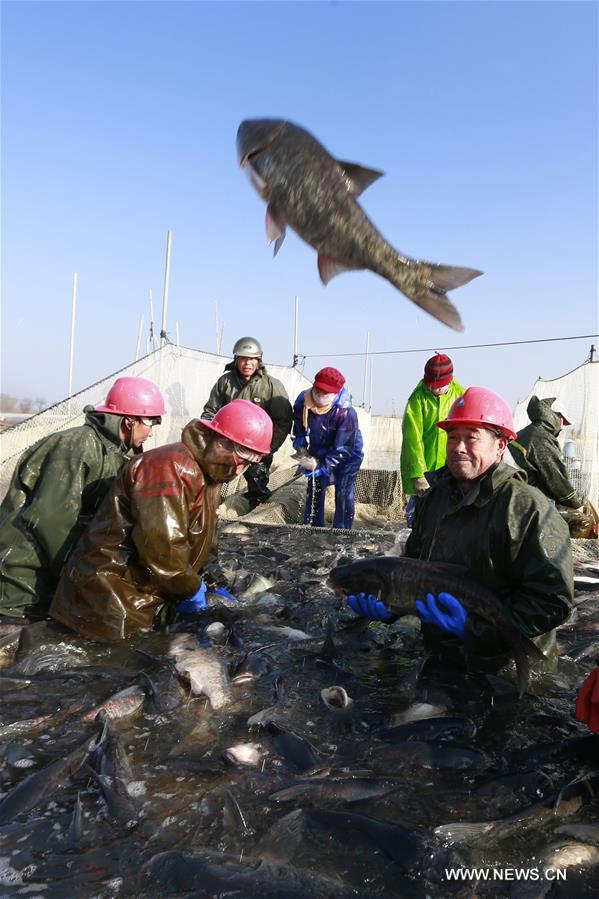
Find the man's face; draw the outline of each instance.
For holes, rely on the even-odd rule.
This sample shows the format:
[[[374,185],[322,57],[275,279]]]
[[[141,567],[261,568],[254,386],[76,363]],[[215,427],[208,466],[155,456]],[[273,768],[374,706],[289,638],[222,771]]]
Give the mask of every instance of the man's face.
[[[455,425],[449,430],[447,436],[447,465],[452,475],[465,490],[473,486],[473,482],[482,476],[491,466],[500,461],[507,445],[506,437],[497,437],[491,430],[465,425]]]
[[[232,448],[234,444],[229,439],[216,435],[208,442],[204,456],[203,466],[209,476],[216,482],[223,483],[231,480],[245,471],[249,462],[238,457]]]
[[[135,420],[132,430],[132,447],[140,447],[152,434],[153,423],[148,423],[151,419],[135,419]]]
[[[236,363],[237,369],[241,376],[247,381],[249,381],[260,365],[260,361],[257,357],[240,356],[236,356]]]
[[[133,448],[139,448],[152,435],[153,423],[152,418],[135,418],[125,417],[121,429],[121,439],[129,446]]]

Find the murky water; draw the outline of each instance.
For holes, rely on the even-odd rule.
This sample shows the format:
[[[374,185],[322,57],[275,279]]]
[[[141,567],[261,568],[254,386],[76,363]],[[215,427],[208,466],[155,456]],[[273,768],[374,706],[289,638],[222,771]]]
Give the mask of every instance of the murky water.
[[[343,558],[386,551],[394,541],[393,533],[332,534],[301,529],[253,528],[250,534],[222,534],[219,557],[234,593],[249,597],[236,603],[215,600],[210,610],[173,626],[202,636],[208,623],[223,621],[215,650],[233,679],[230,702],[217,710],[182,684],[167,657],[174,632],[149,633],[118,647],[100,647],[52,626],[41,633],[39,646],[0,671],[0,789],[6,794],[25,778],[62,758],[102,728],[97,722],[84,723],[85,712],[124,688],[138,683],[150,694],[137,711],[112,723],[118,747],[105,786],[127,785],[125,797],[107,802],[100,779],[85,765],[32,807],[0,827],[0,896],[93,897],[196,895],[447,897],[453,895],[530,896],[511,882],[479,883],[470,887],[449,881],[444,869],[468,865],[491,870],[534,867],[560,838],[552,832],[564,821],[597,822],[598,802],[589,801],[566,816],[565,809],[530,827],[525,821],[492,837],[450,844],[433,834],[437,826],[458,821],[482,821],[512,815],[592,769],[592,761],[566,756],[516,764],[510,753],[537,744],[571,740],[588,732],[573,720],[575,692],[594,661],[562,659],[556,673],[534,681],[522,701],[508,680],[484,681],[424,665],[417,619],[344,631],[356,618],[325,585],[328,571]],[[432,745],[413,752],[385,737],[385,731],[424,711],[422,704],[435,706],[436,714],[473,723],[435,738]],[[599,866],[575,869],[552,887],[551,896],[596,896]],[[177,875],[149,860],[168,850],[205,853],[200,876],[178,858]],[[599,595],[580,593],[579,622],[593,623],[599,610]],[[322,689],[342,686],[351,701],[347,708],[329,709],[320,697]],[[389,834],[374,827],[367,819],[404,826]],[[565,629],[561,639],[562,652],[581,640]],[[508,773],[516,777],[503,785],[480,786]],[[252,595],[257,574],[273,583]],[[300,795],[273,796],[295,785]],[[358,817],[326,817],[332,811]],[[79,800],[82,816],[80,827],[75,814]],[[335,649],[324,639],[332,631]]]

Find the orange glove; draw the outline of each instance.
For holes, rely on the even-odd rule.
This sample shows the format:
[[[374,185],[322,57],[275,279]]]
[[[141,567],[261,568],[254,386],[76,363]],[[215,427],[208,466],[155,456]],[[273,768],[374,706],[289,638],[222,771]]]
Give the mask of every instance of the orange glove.
[[[579,690],[576,701],[576,719],[587,724],[591,732],[595,733],[599,733],[599,665],[589,675]]]

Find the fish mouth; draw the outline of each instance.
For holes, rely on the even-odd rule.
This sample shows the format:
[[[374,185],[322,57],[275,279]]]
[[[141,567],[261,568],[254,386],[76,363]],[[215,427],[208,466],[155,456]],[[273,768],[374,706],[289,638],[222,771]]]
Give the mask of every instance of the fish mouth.
[[[285,122],[275,130],[262,144],[241,156],[240,161],[240,167],[244,167],[254,159],[266,151],[279,138],[287,123]]]

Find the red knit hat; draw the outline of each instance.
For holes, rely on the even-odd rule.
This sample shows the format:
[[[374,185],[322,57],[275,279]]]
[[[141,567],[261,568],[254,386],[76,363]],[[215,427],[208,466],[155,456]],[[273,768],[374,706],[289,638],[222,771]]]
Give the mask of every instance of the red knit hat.
[[[446,354],[437,353],[426,362],[423,380],[428,387],[439,388],[448,385],[453,379],[453,365],[451,360]]]
[[[316,374],[313,382],[315,387],[326,393],[338,393],[345,383],[346,379],[338,370],[332,367],[325,367]]]

